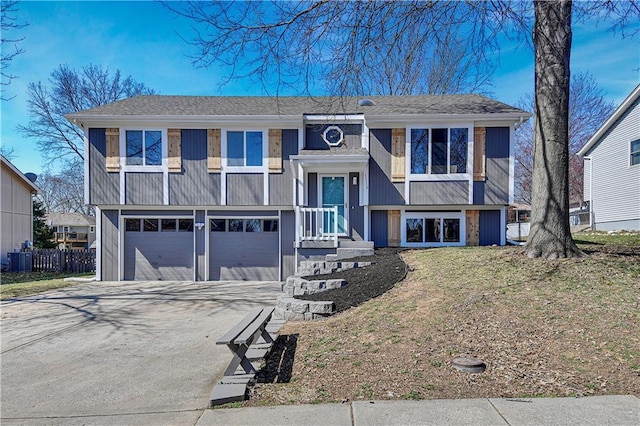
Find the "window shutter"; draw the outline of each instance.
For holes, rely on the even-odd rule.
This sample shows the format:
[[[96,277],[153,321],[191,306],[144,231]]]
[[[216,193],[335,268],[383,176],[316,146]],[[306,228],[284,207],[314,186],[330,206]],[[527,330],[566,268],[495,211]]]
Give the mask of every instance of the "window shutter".
[[[392,182],[405,182],[405,154],[406,132],[405,128],[392,128],[391,155],[392,155],[391,166],[391,178]]]
[[[207,139],[208,147],[208,152],[207,165],[209,173],[217,173],[221,172],[221,129],[208,129]]]
[[[399,247],[401,244],[401,210],[390,210],[388,212],[387,232],[388,230],[387,239],[387,245],[390,247]]]
[[[466,246],[479,246],[479,210],[466,210],[466,230],[467,234],[466,239]]]
[[[474,180],[477,181],[481,181],[485,180],[486,176],[485,166],[486,160],[485,146],[486,132],[486,128],[482,127],[475,127],[474,130],[474,162],[473,166]]]
[[[119,172],[120,168],[119,135],[119,128],[107,128],[105,132],[106,140],[106,172]]]
[[[269,165],[268,163],[270,173],[282,173],[282,129],[269,129]]]
[[[181,129],[168,129],[168,172],[179,173],[182,171],[181,160]]]

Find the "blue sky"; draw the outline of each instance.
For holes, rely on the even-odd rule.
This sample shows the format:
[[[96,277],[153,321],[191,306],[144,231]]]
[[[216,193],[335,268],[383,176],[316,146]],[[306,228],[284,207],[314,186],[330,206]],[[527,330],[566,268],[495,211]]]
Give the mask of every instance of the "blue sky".
[[[188,56],[196,52],[179,37],[189,38],[191,22],[176,16],[158,3],[149,1],[131,2],[40,2],[24,1],[19,3],[19,20],[28,22],[29,26],[16,33],[26,38],[20,43],[26,52],[15,59],[7,71],[20,77],[8,87],[7,95],[16,95],[11,101],[1,103],[1,130],[2,144],[15,149],[14,164],[22,171],[40,173],[44,165],[34,140],[25,139],[15,131],[16,124],[28,124],[26,89],[29,82],[46,82],[51,72],[62,63],[78,69],[90,63],[105,66],[113,71],[117,69],[163,94],[188,95],[262,95],[260,88],[243,81],[235,81],[220,89],[218,85],[222,78],[220,70],[195,68]],[[573,25],[572,73],[588,71],[593,75],[608,99],[618,105],[640,81],[640,36],[630,39],[625,39],[608,31],[605,24],[593,25],[588,23]],[[493,79],[492,97],[508,104],[514,104],[525,94],[533,91],[533,53],[523,47],[515,49],[512,42],[505,42],[501,54],[500,67]]]

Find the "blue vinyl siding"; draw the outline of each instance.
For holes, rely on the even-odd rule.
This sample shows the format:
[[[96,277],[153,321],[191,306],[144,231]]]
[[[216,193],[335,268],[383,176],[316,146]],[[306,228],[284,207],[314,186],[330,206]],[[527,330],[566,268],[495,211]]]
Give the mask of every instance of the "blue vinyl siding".
[[[371,129],[370,134],[369,187],[369,201],[371,205],[404,205],[404,183],[392,183],[391,178],[391,129]]]
[[[101,276],[97,278],[103,281],[117,281],[119,278],[118,264],[119,254],[119,216],[117,210],[103,210],[101,213],[101,237]]]
[[[116,172],[106,173],[106,137],[104,128],[89,128],[89,151],[88,155],[89,167],[89,200],[90,204],[98,205],[111,204],[119,204],[119,173]]]
[[[431,205],[454,204],[468,204],[469,200],[469,181],[454,181],[432,182],[414,181],[410,183],[410,200],[412,205]]]
[[[284,129],[282,132],[282,159],[283,173],[269,173],[269,204],[277,206],[289,206],[293,205],[293,191],[292,187],[293,179],[293,174],[291,169],[290,156],[298,153],[298,129]]]
[[[484,204],[505,205],[509,203],[509,145],[510,129],[507,127],[500,127],[494,128],[488,127],[486,130],[486,180],[484,190]]]
[[[351,229],[350,236],[355,240],[364,240],[364,207],[360,206],[359,197],[360,179],[358,173],[350,173],[347,184],[349,185],[349,225]],[[353,185],[354,178],[356,178],[358,183],[357,185]]]
[[[485,182],[483,181],[474,181],[473,184],[473,204],[478,205],[483,205],[484,203],[484,196]]]
[[[329,150],[330,148],[322,138],[322,134],[326,128],[332,124],[307,124],[305,128],[305,149],[320,150]],[[338,126],[343,130],[345,142],[343,146],[347,148],[359,148],[363,145],[361,141],[362,125],[358,124],[339,124]]]
[[[307,178],[307,195],[308,207],[318,207],[318,186],[317,188],[318,177],[317,173],[308,173]]]
[[[163,173],[135,173],[129,172],[125,174],[126,204],[139,205],[163,205]]]
[[[295,250],[294,246],[295,234],[295,213],[292,211],[281,211],[280,228],[281,238],[282,274],[281,280],[284,280],[295,273]]]
[[[479,218],[479,245],[484,246],[496,244],[500,246],[501,240],[500,217],[500,211],[496,210],[481,210]]]
[[[375,247],[386,247],[388,244],[388,212],[384,210],[375,210],[371,212],[371,238],[374,243]]]
[[[174,205],[220,205],[220,173],[211,174],[207,171],[207,129],[181,129],[182,173],[169,173],[169,204]]]
[[[227,174],[227,205],[264,205],[264,195],[263,174]]]

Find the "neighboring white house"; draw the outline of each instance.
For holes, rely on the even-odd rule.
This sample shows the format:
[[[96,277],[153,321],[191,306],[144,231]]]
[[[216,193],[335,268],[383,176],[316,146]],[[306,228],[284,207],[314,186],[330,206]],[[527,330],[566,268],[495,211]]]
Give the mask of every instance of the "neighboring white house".
[[[578,155],[584,156],[584,200],[589,202],[590,206],[592,227],[597,230],[640,230],[640,86],[639,84],[578,153]]]
[[[33,241],[33,197],[38,191],[37,186],[32,182],[10,162],[5,157],[0,155],[1,171],[1,192],[0,201],[1,220],[0,247],[2,264],[7,263],[7,253],[19,250],[26,241]]]
[[[96,237],[95,228],[95,218],[79,213],[68,213],[52,212],[47,215],[45,220],[47,225],[55,231],[54,238],[58,248],[64,250],[83,250],[93,248],[92,245],[95,241]]]

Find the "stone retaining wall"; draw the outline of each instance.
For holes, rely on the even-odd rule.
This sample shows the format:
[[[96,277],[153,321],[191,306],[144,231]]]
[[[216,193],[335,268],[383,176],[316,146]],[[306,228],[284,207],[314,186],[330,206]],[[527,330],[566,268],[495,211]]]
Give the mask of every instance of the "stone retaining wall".
[[[296,299],[292,296],[312,294],[345,286],[347,282],[342,279],[316,280],[301,278],[305,276],[320,275],[358,267],[370,266],[371,262],[316,261],[301,261],[298,272],[295,276],[290,276],[282,286],[282,290],[286,295],[279,297],[273,316],[274,319],[295,320],[293,321],[312,320],[327,317],[335,312],[335,305],[333,301],[311,301]]]
[[[305,320],[312,320],[326,317],[335,311],[335,305],[333,301],[311,301],[296,299],[292,297],[285,296],[281,296],[278,300],[273,316],[277,319],[300,321]]]
[[[300,262],[296,276],[307,276],[327,274],[358,267],[362,267],[371,265],[371,262],[356,262],[334,261],[314,261],[306,260]]]

